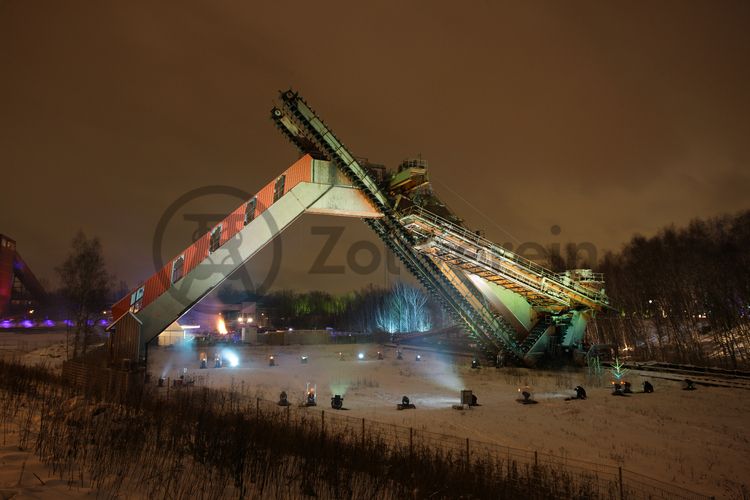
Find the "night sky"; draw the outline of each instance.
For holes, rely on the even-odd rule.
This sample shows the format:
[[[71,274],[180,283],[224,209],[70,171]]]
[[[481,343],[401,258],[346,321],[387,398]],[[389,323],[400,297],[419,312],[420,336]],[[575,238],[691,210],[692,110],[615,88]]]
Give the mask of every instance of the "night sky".
[[[298,155],[268,119],[277,91],[292,86],[300,92],[355,154],[392,166],[419,153],[428,160],[436,192],[473,227],[499,243],[591,241],[601,250],[618,249],[635,233],[650,235],[663,225],[750,208],[750,2],[414,2],[381,2],[366,8],[351,2],[268,2],[0,1],[0,232],[17,239],[21,254],[40,277],[55,284],[55,271],[78,228],[101,238],[112,272],[132,286],[153,272],[151,250],[155,227],[164,210],[183,193],[205,185],[232,185],[253,194],[292,163]],[[374,240],[362,222],[311,216],[284,234],[282,269],[275,286],[338,291],[385,283],[383,270],[366,275],[310,276],[308,270],[325,240],[310,233],[314,226],[344,224],[346,231],[333,262],[343,263],[349,243],[365,238]],[[165,259],[188,244],[193,227],[183,220],[166,235]],[[216,196],[191,206],[190,211],[224,213],[241,204],[239,199]],[[256,279],[263,274],[272,254],[266,250],[251,266]],[[551,234],[553,224],[562,227],[560,235]]]

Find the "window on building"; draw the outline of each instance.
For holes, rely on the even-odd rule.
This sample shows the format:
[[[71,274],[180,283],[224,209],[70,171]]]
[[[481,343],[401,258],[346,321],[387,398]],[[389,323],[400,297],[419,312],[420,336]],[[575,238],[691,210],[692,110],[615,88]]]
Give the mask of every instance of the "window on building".
[[[130,305],[129,311],[135,314],[141,309],[143,300],[144,293],[145,287],[141,287],[131,294]]]
[[[183,273],[184,263],[185,260],[184,255],[182,255],[175,259],[172,266],[171,283],[175,283],[183,277]]]
[[[211,231],[210,240],[210,245],[209,250],[211,253],[216,251],[220,247],[221,231],[222,227],[219,225]]]
[[[254,197],[247,203],[245,213],[244,224],[246,225],[254,219],[256,210],[257,203],[257,199]]]
[[[281,175],[276,181],[274,189],[274,197],[273,199],[275,203],[284,193],[285,179],[285,175]]]

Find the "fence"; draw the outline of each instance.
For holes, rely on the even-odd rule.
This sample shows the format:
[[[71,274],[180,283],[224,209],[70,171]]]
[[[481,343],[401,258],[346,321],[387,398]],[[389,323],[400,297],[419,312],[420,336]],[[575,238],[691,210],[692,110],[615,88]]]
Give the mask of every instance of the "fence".
[[[322,437],[348,442],[359,440],[363,442],[381,441],[385,452],[402,452],[407,449],[411,455],[418,451],[439,454],[468,463],[481,462],[490,466],[495,473],[511,478],[519,467],[534,472],[564,473],[568,481],[575,482],[574,486],[593,493],[600,498],[619,500],[646,498],[656,500],[706,500],[713,498],[682,487],[661,481],[615,466],[562,457],[540,452],[516,448],[392,424],[347,416],[337,411],[319,410],[315,407],[280,406],[275,402],[256,398],[254,411],[259,415],[271,415],[291,426],[306,426],[318,429]],[[247,411],[252,411],[252,404],[248,400],[244,405]]]

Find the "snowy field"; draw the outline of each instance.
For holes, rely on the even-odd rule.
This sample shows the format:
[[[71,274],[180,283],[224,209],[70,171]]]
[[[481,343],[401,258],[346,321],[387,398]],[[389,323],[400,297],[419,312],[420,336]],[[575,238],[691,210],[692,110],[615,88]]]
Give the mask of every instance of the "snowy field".
[[[196,379],[196,384],[219,388],[233,388],[249,395],[276,401],[281,391],[286,391],[292,404],[303,401],[307,382],[318,386],[319,406],[311,411],[330,410],[330,398],[334,393],[344,396],[345,415],[406,426],[609,465],[620,465],[632,471],[718,497],[735,498],[750,481],[750,435],[747,431],[747,417],[750,413],[750,390],[698,386],[698,391],[682,391],[680,382],[660,379],[652,375],[626,374],[636,393],[628,397],[612,397],[607,374],[599,380],[589,378],[585,369],[559,372],[486,368],[471,370],[469,358],[448,358],[432,352],[404,350],[403,360],[397,360],[394,349],[371,345],[226,347],[238,355],[240,366],[215,369],[211,360],[221,347],[200,349],[162,348],[149,350],[149,372],[155,377],[176,378],[187,367],[187,377]],[[461,411],[455,410],[461,389],[473,389],[481,406]],[[522,405],[516,402],[519,388],[530,387],[539,405]],[[589,394],[586,401],[564,400],[574,395],[573,387],[582,384]],[[406,394],[418,409],[411,411],[396,411],[396,406]],[[654,394],[640,394],[642,380],[650,380],[656,388]],[[209,369],[199,369],[200,352],[209,358]],[[268,356],[274,355],[276,366],[269,366]],[[307,365],[300,362],[301,355],[309,356]],[[383,352],[384,360],[377,360],[377,351]],[[365,354],[365,360],[357,360],[360,351]],[[421,353],[421,361],[415,361],[416,353]]]
[[[276,401],[282,389],[294,404],[303,401],[307,382],[317,386],[319,406],[304,411],[332,411],[329,402],[333,393],[343,395],[347,416],[395,424],[576,459],[617,466],[719,498],[742,498],[750,489],[750,434],[747,430],[747,417],[750,413],[750,390],[700,386],[693,392],[682,391],[680,382],[659,378],[659,374],[629,373],[624,377],[631,382],[636,393],[628,397],[612,397],[607,373],[599,380],[589,377],[584,369],[556,372],[512,368],[471,370],[468,357],[453,358],[426,351],[404,350],[403,360],[396,360],[394,349],[373,345],[350,345],[229,347],[239,359],[239,367],[213,368],[213,357],[223,347],[197,348],[149,348],[149,370],[154,380],[160,376],[176,379],[187,368],[187,377],[196,379],[196,385],[235,389],[249,396]],[[74,491],[53,480],[31,452],[18,450],[12,434],[5,434],[0,452],[0,499],[15,491],[41,498],[41,491],[55,490],[62,498],[87,494],[87,490]],[[64,334],[4,334],[0,334],[0,355],[58,369],[64,356]],[[459,402],[460,389],[473,389],[481,406],[460,411],[451,408]],[[517,403],[518,389],[528,386],[539,404],[523,405]],[[579,383],[586,388],[589,399],[566,401]],[[396,406],[406,394],[416,406],[416,410],[396,411]],[[654,394],[639,394],[642,380],[650,380],[656,388]],[[199,369],[201,352],[209,358],[208,369]],[[275,356],[276,366],[269,366],[269,355]],[[301,355],[309,356],[307,365],[300,362]],[[384,360],[377,360],[377,351],[383,352]],[[366,354],[363,360],[356,359],[359,352]],[[421,354],[421,361],[414,360],[417,353]]]
[[[58,332],[42,332],[38,333],[24,332],[0,332],[0,359],[18,359],[27,364],[40,364],[48,366],[54,370],[61,370],[62,362],[66,356],[66,349],[65,342],[66,334],[63,330]]]

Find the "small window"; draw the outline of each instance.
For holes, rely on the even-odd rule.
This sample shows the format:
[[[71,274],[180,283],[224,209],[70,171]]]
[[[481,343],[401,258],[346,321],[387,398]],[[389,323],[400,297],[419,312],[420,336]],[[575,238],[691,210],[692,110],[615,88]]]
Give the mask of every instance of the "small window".
[[[130,307],[130,312],[137,313],[141,309],[144,293],[144,287],[140,287],[140,288],[131,294]]]
[[[220,245],[221,235],[221,231],[222,227],[219,225],[211,231],[210,240],[210,245],[209,250],[211,253],[216,251]]]
[[[184,254],[175,259],[172,266],[171,283],[174,284],[183,277],[184,259]]]
[[[285,179],[285,175],[281,175],[276,181],[274,189],[274,197],[273,199],[275,203],[284,193]]]
[[[246,225],[250,222],[255,218],[256,207],[257,203],[257,199],[254,197],[248,202],[246,206],[244,224]]]

